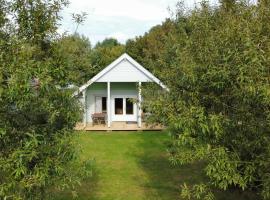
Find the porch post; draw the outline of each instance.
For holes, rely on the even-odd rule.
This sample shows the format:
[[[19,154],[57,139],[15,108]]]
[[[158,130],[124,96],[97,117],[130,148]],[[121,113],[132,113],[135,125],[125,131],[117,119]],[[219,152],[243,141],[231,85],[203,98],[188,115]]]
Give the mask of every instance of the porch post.
[[[110,99],[111,101],[110,95],[111,97],[110,92],[110,82],[107,82],[107,125],[109,129],[111,125],[111,106]]]
[[[139,82],[138,95],[138,127],[141,128],[142,124],[142,114],[141,103],[142,99],[141,94],[141,82]]]
[[[86,127],[87,123],[87,105],[86,94],[86,90],[87,89],[83,90],[83,96],[84,110],[83,119],[84,129]]]

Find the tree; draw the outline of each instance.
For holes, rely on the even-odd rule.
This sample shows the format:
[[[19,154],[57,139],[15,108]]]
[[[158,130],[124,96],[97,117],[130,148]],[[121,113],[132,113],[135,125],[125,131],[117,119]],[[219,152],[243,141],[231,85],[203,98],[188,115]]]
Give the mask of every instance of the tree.
[[[104,41],[100,42],[99,41],[93,49],[92,48],[91,60],[91,64],[93,67],[95,69],[94,74],[98,73],[100,70],[104,68],[112,62],[118,57],[122,54],[123,54],[125,50],[124,45],[121,45],[116,39],[110,38],[106,38],[108,39],[104,39]]]
[[[121,44],[116,40],[118,39],[110,38],[106,38],[101,42],[97,42],[97,44],[95,46],[96,50],[98,48],[112,48],[116,46],[121,46]]]
[[[54,50],[54,41],[56,37],[57,22],[59,18],[59,11],[65,3],[64,1],[23,1],[19,0],[7,1],[2,0],[0,6],[1,11],[0,18],[0,112],[0,199],[46,199],[46,190],[56,186],[60,188],[71,187],[78,183],[81,177],[89,174],[89,165],[82,165],[76,161],[77,149],[74,143],[73,128],[80,115],[80,108],[76,99],[72,98],[72,92],[61,87],[68,84],[65,78],[66,66],[58,65],[52,54]]]
[[[83,36],[76,34],[73,35],[64,35],[55,42],[53,54],[54,60],[56,60],[58,66],[65,66],[66,70],[66,74],[65,79],[68,83],[77,85],[78,86],[88,81],[94,74],[96,70],[91,63],[91,58],[92,50],[91,45],[89,39]]]
[[[74,32],[74,34],[77,34],[77,31],[80,24],[83,24],[84,20],[85,21],[87,14],[88,13],[82,12],[81,14],[77,14],[73,13],[72,15],[72,19],[76,24],[76,28]]]
[[[176,41],[175,35],[176,37],[176,28],[174,22],[170,19],[166,19],[162,25],[158,25],[154,27],[147,33],[143,36],[137,37],[138,38],[128,40],[126,44],[126,51],[139,62],[143,64],[149,70],[163,80],[164,76],[168,73],[165,71],[170,71],[169,65],[167,63],[171,62],[173,55],[175,49],[173,47]],[[167,51],[170,50],[170,52]]]
[[[261,1],[255,5],[251,5],[244,1],[237,2],[233,1],[225,1],[220,7],[212,7],[205,3],[188,13],[180,12],[174,20],[176,31],[174,37],[177,41],[171,47],[167,46],[162,56],[157,57],[156,60],[163,60],[165,56],[171,55],[165,66],[171,71],[165,71],[167,75],[163,76],[165,84],[171,89],[168,93],[156,93],[151,90],[145,90],[145,107],[153,114],[151,119],[168,126],[172,136],[171,159],[172,163],[177,164],[193,163],[199,161],[204,161],[206,174],[209,178],[209,182],[193,186],[183,185],[182,195],[186,200],[200,197],[206,199],[212,199],[211,188],[214,187],[225,190],[232,187],[240,188],[244,190],[250,189],[259,192],[263,198],[270,199],[270,129],[269,125],[270,91],[269,79],[270,45],[269,25],[270,9],[268,1]],[[165,39],[163,45],[166,46],[169,39]]]

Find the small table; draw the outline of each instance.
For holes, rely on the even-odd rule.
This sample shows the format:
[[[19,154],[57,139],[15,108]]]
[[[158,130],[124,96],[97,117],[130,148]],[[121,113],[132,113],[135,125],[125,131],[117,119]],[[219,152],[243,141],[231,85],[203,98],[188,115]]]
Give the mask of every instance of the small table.
[[[106,115],[108,114],[104,113],[95,113],[91,115],[93,123],[93,126],[95,124],[99,124],[104,123],[105,125],[106,119]]]

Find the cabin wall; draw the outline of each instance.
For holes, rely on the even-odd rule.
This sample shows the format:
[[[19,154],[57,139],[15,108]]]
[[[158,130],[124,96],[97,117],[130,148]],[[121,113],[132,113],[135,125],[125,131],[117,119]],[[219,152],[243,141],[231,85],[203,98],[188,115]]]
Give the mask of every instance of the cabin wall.
[[[153,80],[150,80],[148,76],[147,76],[141,71],[138,68],[134,67],[132,63],[131,63],[127,60],[122,60],[120,63],[105,74],[100,78],[96,81],[99,82],[126,82],[150,82]]]
[[[86,93],[86,121],[87,123],[91,123],[92,121],[91,114],[95,113],[95,97],[98,96],[103,97],[107,97],[107,83],[105,82],[101,83],[94,83],[87,88]],[[120,83],[114,82],[112,83],[111,84],[111,97],[115,95],[124,95],[122,96],[129,95],[138,95],[137,84],[138,83],[132,82]],[[111,101],[112,103],[112,98]]]

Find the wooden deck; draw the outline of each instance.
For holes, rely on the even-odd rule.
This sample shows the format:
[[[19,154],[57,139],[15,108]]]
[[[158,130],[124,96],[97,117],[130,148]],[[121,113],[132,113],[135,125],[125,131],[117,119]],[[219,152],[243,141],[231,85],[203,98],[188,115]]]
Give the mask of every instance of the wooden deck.
[[[163,130],[164,128],[163,126],[159,125],[147,125],[146,123],[142,123],[142,127],[138,127],[137,123],[132,124],[134,123],[118,122],[112,122],[110,128],[108,128],[106,124],[103,124],[93,125],[90,123],[87,124],[85,128],[82,123],[78,123],[76,127],[75,126],[75,130],[79,130],[94,131],[132,131],[139,130],[137,131],[144,130]]]

